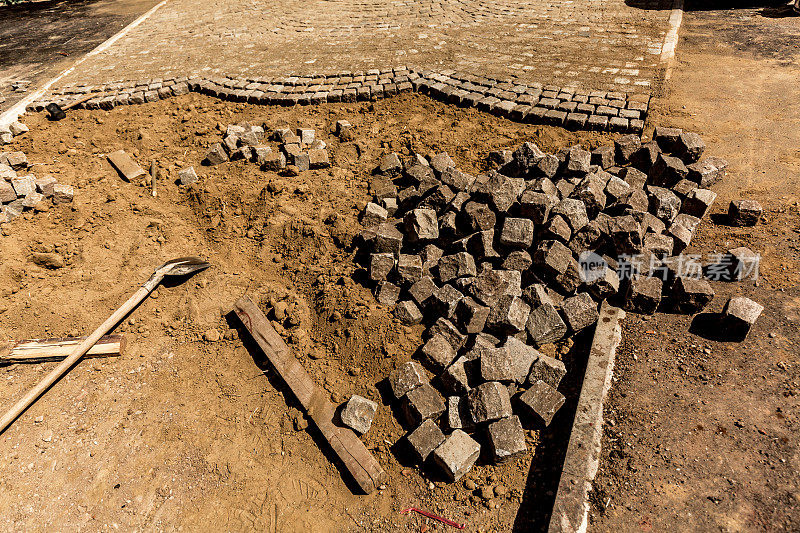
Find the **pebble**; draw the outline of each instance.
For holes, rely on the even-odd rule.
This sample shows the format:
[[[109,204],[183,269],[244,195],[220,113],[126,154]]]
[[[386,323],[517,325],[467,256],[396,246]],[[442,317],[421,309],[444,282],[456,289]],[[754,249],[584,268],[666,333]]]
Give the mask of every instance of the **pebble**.
[[[464,486],[466,489],[471,491],[476,489],[476,484],[473,480],[469,479],[468,479],[464,481]]]
[[[489,500],[493,498],[494,497],[494,493],[493,488],[491,485],[485,485],[487,486],[483,486],[480,490],[480,497],[485,500]]]
[[[208,342],[216,342],[220,340],[220,335],[218,330],[214,329],[208,329],[203,335],[204,339]]]

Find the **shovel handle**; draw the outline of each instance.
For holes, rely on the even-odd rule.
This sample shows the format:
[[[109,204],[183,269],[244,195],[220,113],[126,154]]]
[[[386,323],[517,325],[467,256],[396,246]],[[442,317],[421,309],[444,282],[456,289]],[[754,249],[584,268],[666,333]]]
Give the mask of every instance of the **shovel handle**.
[[[90,335],[80,344],[76,347],[72,353],[58,365],[33,388],[24,395],[0,420],[0,434],[22,413],[39,398],[42,394],[68,371],[107,333],[115,326],[132,310],[143,301],[161,280],[161,277],[154,276],[133,295]]]

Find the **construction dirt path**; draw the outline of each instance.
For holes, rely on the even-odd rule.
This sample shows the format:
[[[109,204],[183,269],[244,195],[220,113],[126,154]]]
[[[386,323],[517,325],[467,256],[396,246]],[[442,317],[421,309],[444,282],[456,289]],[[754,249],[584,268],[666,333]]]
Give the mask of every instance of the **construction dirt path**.
[[[731,161],[727,179],[714,188],[719,194],[714,212],[723,213],[730,199],[753,198],[765,205],[764,223],[746,230],[704,223],[690,252],[704,255],[745,245],[762,255],[759,281],[745,284],[714,284],[718,294],[709,311],[719,311],[727,296],[742,293],[767,307],[745,343],[718,342],[691,332],[692,317],[660,314],[648,320],[631,314],[626,321],[609,405],[601,466],[593,497],[592,528],[597,531],[798,531],[800,527],[800,365],[800,159],[800,103],[798,99],[800,18],[790,16],[785,8],[733,8],[687,1],[677,57],[678,61],[666,94],[654,103],[652,122],[700,132],[712,152]]]
[[[596,134],[517,124],[474,111],[449,107],[422,96],[407,95],[374,103],[280,109],[228,103],[194,94],[169,100],[99,112],[74,111],[62,122],[49,122],[41,115],[26,117],[32,134],[15,138],[11,148],[26,151],[36,174],[50,173],[78,189],[75,203],[14,221],[0,239],[0,340],[88,334],[166,259],[193,253],[206,258],[215,266],[182,285],[160,288],[117,329],[128,337],[128,352],[121,358],[82,361],[0,437],[0,530],[21,531],[47,527],[63,530],[196,530],[200,529],[282,531],[397,531],[444,530],[419,516],[399,514],[405,507],[422,507],[469,525],[467,531],[526,529],[547,519],[547,503],[519,512],[520,504],[552,500],[553,495],[526,485],[530,471],[546,472],[551,489],[559,477],[553,454],[563,453],[570,421],[562,414],[544,434],[532,430],[527,437],[532,454],[498,467],[477,466],[460,483],[446,484],[422,476],[395,442],[405,433],[395,420],[382,382],[393,368],[409,359],[420,344],[421,327],[402,327],[358,280],[358,267],[348,249],[360,226],[356,217],[367,201],[370,174],[382,154],[448,151],[462,170],[484,170],[489,150],[534,139],[548,151],[579,142],[593,147],[604,138]],[[230,316],[232,303],[247,293],[267,311],[279,301],[288,304],[281,330],[312,377],[340,403],[356,392],[382,404],[376,420],[363,440],[388,472],[387,488],[367,496],[355,495],[320,447],[322,442],[297,409],[295,401]],[[221,139],[221,126],[246,120],[267,125],[312,126],[329,145],[334,167],[288,179],[241,161],[210,168],[199,165],[208,145]],[[156,199],[140,184],[123,182],[103,155],[124,148],[143,164],[158,159],[163,176]],[[52,364],[0,367],[5,407],[38,381]],[[177,169],[193,164],[202,177],[198,186],[186,191],[174,183]],[[30,262],[33,251],[61,254],[67,266],[52,271]],[[329,132],[338,118],[352,121],[357,142],[339,143]],[[560,353],[574,383],[576,355],[565,345]]]

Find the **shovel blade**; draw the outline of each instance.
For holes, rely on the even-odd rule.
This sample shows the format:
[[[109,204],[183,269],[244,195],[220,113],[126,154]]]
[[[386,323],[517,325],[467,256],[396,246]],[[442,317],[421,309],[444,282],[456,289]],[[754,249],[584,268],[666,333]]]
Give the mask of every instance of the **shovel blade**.
[[[211,264],[198,257],[190,256],[175,259],[167,262],[159,269],[163,272],[165,276],[185,276],[205,269],[211,266]]]

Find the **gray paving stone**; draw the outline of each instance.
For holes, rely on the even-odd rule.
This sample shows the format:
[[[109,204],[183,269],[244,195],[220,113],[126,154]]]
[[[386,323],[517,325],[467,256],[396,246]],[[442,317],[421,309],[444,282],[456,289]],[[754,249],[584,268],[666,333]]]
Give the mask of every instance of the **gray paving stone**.
[[[454,430],[446,439],[433,453],[433,461],[439,466],[450,481],[457,481],[471,469],[480,454],[480,445],[468,435],[464,432],[460,430]]]
[[[525,440],[525,434],[519,419],[516,415],[496,421],[490,424],[487,429],[491,457],[494,463],[504,463],[514,459],[523,455],[527,452],[527,446]]]
[[[469,407],[472,417],[476,424],[481,424],[502,418],[505,418],[513,414],[509,394],[507,389],[502,383],[496,382],[486,382],[469,391],[468,396]]]
[[[762,215],[763,209],[757,201],[753,200],[738,200],[730,202],[728,210],[728,220],[731,225],[738,226],[756,226]]]
[[[424,463],[434,450],[440,446],[444,441],[445,437],[442,431],[433,421],[428,419],[424,421],[415,429],[405,436],[414,457],[419,464]]]
[[[446,406],[444,400],[438,391],[428,383],[425,383],[408,392],[403,398],[402,406],[402,410],[407,421],[412,425],[417,426],[427,419],[435,420],[444,413]]]
[[[360,434],[366,433],[370,428],[378,407],[377,403],[358,395],[353,395],[345,405],[341,412],[341,419],[344,424]]]
[[[544,426],[549,426],[555,414],[563,405],[565,401],[565,397],[559,392],[543,381],[536,381],[519,398],[520,403],[531,417],[540,424]]]
[[[388,381],[395,399],[399,399],[412,390],[428,382],[428,380],[424,370],[418,362],[410,361],[400,365],[390,373]]]

